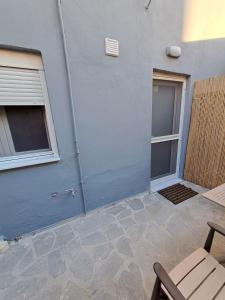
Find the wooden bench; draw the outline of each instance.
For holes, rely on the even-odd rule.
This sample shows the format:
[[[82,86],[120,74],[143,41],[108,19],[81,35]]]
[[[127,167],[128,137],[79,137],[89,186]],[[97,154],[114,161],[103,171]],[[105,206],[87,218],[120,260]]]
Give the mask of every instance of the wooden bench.
[[[213,257],[209,254],[212,244],[215,232],[217,232],[225,236],[225,229],[216,224],[209,222],[210,230],[204,248],[199,248],[179,264],[168,274],[159,263],[154,263],[154,270],[157,276],[151,299],[154,300],[164,299],[185,300],[225,300],[225,268]]]

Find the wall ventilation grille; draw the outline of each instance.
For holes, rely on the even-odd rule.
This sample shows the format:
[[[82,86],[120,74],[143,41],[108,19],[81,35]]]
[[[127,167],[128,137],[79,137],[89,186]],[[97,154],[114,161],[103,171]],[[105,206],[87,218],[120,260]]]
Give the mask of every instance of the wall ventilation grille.
[[[106,55],[111,56],[118,57],[119,55],[119,44],[118,40],[111,39],[109,38],[105,38],[105,49]]]

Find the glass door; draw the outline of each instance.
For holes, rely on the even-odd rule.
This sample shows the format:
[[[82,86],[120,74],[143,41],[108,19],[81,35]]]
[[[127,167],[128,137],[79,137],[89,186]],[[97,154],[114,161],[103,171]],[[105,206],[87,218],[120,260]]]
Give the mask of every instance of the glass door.
[[[152,112],[152,126],[151,149],[151,180],[158,180],[175,177],[178,175],[178,168],[180,137],[180,130],[182,90],[182,82],[171,81],[167,80],[154,80],[153,83]]]

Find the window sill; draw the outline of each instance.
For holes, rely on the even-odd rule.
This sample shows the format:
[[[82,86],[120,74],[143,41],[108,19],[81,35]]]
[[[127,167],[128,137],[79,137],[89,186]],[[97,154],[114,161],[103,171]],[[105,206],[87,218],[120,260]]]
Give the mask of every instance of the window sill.
[[[0,170],[5,170],[19,168],[41,164],[56,162],[60,160],[59,155],[55,153],[51,152],[43,152],[41,153],[30,154],[24,155],[16,155],[18,156],[0,158]]]

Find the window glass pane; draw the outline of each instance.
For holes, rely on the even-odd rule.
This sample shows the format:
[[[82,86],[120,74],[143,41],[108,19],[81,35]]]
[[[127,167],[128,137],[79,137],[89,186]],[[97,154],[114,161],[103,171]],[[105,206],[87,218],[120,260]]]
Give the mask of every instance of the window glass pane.
[[[48,138],[45,121],[45,117],[44,108],[41,106],[9,106],[4,108],[5,110],[10,129],[13,142],[16,152],[31,151],[38,150],[49,149],[49,145]]]
[[[155,137],[168,135],[175,134],[179,132],[180,107],[181,97],[179,86],[177,83],[169,82],[164,83],[161,81],[154,81],[153,87],[152,110],[152,136]]]
[[[156,179],[162,177],[176,173],[176,169],[177,151],[178,142],[176,141],[165,141],[167,142],[153,143],[151,149],[151,177],[152,179]]]

